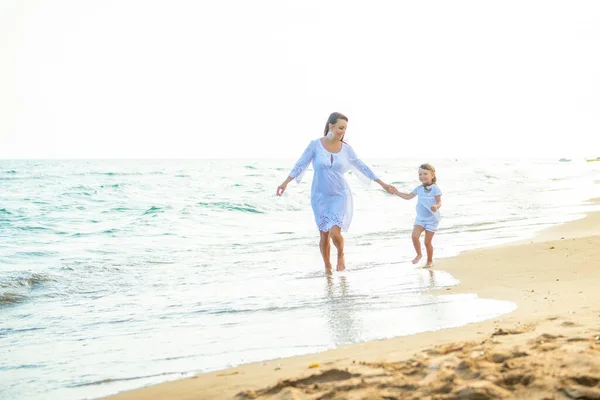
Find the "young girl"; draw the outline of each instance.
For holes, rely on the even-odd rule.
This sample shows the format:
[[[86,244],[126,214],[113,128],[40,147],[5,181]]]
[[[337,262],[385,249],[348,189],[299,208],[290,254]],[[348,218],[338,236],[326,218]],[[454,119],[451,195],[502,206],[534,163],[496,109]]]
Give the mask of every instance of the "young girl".
[[[429,164],[424,164],[419,167],[419,179],[422,185],[417,187],[410,193],[403,193],[395,190],[394,194],[404,199],[409,200],[418,195],[418,202],[416,208],[417,214],[412,235],[412,239],[417,255],[413,260],[413,264],[417,264],[422,257],[420,241],[420,235],[425,230],[425,245],[427,253],[427,262],[424,268],[430,268],[433,264],[433,255],[432,238],[437,230],[440,218],[441,197],[442,193],[436,184],[437,181],[434,167]]]

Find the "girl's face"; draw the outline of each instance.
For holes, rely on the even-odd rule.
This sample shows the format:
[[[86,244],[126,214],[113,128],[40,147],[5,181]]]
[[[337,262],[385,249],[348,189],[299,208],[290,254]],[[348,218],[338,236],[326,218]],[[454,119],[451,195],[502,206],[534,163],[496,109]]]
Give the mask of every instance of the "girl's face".
[[[347,127],[347,121],[343,120],[344,119],[340,119],[334,124],[329,124],[329,129],[332,134],[333,134],[335,139],[338,140],[342,140],[346,131]]]
[[[432,184],[432,180],[435,175],[432,171],[423,169],[419,169],[418,171],[419,175],[419,179],[421,183],[428,186]]]

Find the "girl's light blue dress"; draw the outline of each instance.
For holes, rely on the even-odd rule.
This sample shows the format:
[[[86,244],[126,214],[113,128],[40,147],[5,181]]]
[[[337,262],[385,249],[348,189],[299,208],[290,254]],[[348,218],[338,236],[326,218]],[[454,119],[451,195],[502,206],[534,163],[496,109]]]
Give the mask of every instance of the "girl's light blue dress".
[[[415,188],[412,193],[418,196],[416,208],[417,216],[414,225],[422,226],[426,231],[436,232],[441,218],[439,210],[435,212],[431,211],[431,206],[437,204],[436,196],[441,196],[442,192],[436,184],[427,187],[427,188],[422,185]]]
[[[317,227],[320,231],[327,232],[334,226],[340,227],[343,231],[347,231],[352,220],[353,212],[353,200],[351,190],[343,174],[350,170],[356,174],[361,174],[371,180],[379,179],[366,164],[358,158],[352,147],[343,142],[341,150],[337,153],[330,153],[323,146],[319,138],[310,142],[310,143],[292,170],[290,176],[300,182],[308,166],[312,161],[314,172],[311,193],[311,202]]]

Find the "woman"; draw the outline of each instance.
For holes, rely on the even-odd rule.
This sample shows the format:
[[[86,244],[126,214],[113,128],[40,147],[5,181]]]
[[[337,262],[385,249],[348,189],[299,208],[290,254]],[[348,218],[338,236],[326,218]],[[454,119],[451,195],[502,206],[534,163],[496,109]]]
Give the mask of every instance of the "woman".
[[[311,191],[311,202],[316,223],[320,233],[320,248],[327,273],[332,273],[332,266],[330,260],[330,237],[338,251],[337,271],[345,270],[344,248],[344,240],[341,233],[349,228],[352,219],[353,209],[353,203],[351,190],[343,175],[350,169],[355,173],[360,173],[382,186],[388,193],[392,194],[396,188],[383,182],[372,172],[370,168],[357,157],[352,147],[343,141],[349,119],[342,114],[337,112],[330,115],[326,124],[323,138],[313,140],[308,146],[288,177],[277,189],[277,195],[281,196],[286,189],[288,183],[294,179],[300,182],[305,171],[309,164],[313,163],[314,175]]]

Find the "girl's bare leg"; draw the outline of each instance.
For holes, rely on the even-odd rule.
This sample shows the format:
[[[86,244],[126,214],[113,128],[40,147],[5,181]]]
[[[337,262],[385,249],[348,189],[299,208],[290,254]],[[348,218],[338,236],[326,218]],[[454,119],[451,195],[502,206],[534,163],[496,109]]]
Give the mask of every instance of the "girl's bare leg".
[[[424,231],[424,227],[423,227],[419,225],[415,225],[413,229],[412,236],[412,241],[417,255],[416,256],[412,261],[413,264],[417,264],[420,260],[422,257],[420,238],[421,233]]]
[[[336,248],[338,252],[337,257],[337,271],[341,271],[345,270],[344,243],[344,239],[341,233],[341,229],[337,226],[333,226],[330,231],[331,237]]]
[[[427,262],[425,266],[425,268],[431,268],[433,265],[433,252],[432,239],[435,233],[436,232],[425,231],[425,239],[424,241],[426,249],[427,255]]]
[[[320,249],[323,259],[327,273],[330,274],[332,273],[332,266],[330,260],[330,251],[331,247],[330,242],[330,233],[326,232],[320,231]]]

